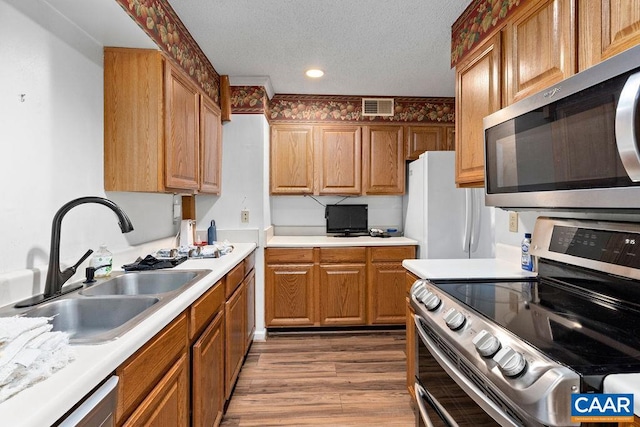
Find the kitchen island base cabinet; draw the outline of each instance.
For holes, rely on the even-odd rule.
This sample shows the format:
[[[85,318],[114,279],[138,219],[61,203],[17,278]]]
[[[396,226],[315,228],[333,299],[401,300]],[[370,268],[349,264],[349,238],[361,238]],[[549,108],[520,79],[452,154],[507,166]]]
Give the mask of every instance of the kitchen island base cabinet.
[[[377,248],[357,247],[325,248],[267,248],[265,252],[265,323],[267,328],[355,326],[376,325],[403,325],[405,321],[405,276],[401,260],[415,257],[415,246],[394,246]]]

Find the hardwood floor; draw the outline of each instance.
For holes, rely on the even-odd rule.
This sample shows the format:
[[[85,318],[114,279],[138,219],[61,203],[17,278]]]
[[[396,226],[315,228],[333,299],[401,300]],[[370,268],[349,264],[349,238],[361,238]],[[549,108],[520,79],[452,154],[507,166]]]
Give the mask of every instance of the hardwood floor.
[[[271,336],[264,342],[254,342],[241,373],[221,426],[400,426],[407,427],[415,425],[410,396],[405,387],[405,344],[404,331],[344,335],[329,334],[321,335]]]

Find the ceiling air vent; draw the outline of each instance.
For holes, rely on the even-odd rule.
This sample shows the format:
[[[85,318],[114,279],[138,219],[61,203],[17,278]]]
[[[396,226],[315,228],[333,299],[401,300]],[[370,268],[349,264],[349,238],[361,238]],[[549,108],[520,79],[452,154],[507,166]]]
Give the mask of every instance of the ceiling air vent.
[[[394,116],[394,102],[393,98],[362,98],[362,116]]]

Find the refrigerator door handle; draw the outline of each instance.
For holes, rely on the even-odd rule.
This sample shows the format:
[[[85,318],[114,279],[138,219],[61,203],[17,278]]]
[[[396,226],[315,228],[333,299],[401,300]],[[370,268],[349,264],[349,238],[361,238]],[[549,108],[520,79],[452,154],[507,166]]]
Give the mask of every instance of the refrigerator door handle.
[[[478,248],[479,244],[480,224],[481,214],[482,214],[481,210],[480,191],[469,190],[473,193],[472,202],[472,221],[470,241],[470,253],[475,252]]]
[[[462,252],[469,253],[470,247],[472,228],[473,205],[472,196],[473,195],[470,189],[465,189],[465,220]]]

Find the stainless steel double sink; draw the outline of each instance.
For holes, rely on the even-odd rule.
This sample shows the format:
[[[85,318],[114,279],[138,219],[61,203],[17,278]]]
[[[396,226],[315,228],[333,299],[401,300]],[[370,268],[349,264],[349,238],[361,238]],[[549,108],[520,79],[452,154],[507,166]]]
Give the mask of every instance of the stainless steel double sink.
[[[118,338],[141,322],[208,274],[212,270],[191,270],[173,271],[157,270],[144,272],[113,273],[112,277],[99,280],[76,291],[63,295],[58,298],[31,308],[21,309],[6,307],[0,310],[0,317],[16,315],[31,317],[52,317],[53,330],[70,333],[70,342],[78,344],[98,344]]]

